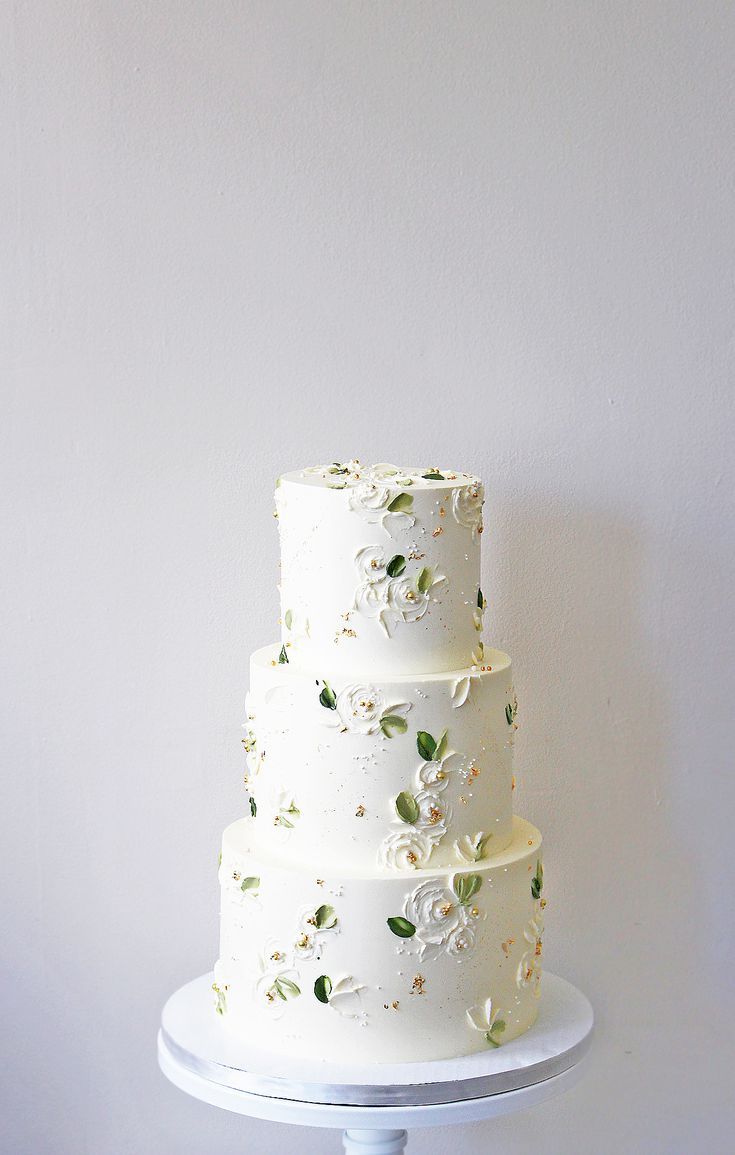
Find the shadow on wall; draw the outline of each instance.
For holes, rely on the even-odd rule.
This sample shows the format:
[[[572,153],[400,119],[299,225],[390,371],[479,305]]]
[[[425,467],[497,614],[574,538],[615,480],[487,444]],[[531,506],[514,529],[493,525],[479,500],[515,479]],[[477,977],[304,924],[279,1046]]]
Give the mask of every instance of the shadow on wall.
[[[659,655],[646,625],[643,608],[652,602],[646,542],[636,527],[615,511],[515,494],[507,499],[496,495],[493,512],[495,531],[484,545],[491,572],[486,586],[496,594],[488,621],[495,627],[490,639],[513,654],[521,724],[516,751],[518,785],[515,809],[540,824],[546,839],[548,893],[547,964],[589,992],[603,1017],[608,1013],[620,1026],[636,1013],[649,1022],[666,1017],[675,993],[661,980],[666,955],[681,948],[680,936],[697,891],[699,869],[692,850],[683,876],[680,847],[683,834],[665,801],[677,792],[667,736],[670,717]]]

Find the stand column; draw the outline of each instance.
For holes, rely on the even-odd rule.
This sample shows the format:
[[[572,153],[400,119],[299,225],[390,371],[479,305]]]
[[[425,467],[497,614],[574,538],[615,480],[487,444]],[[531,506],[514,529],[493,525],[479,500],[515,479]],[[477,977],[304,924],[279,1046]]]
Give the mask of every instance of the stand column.
[[[343,1139],[345,1155],[400,1155],[404,1152],[407,1140],[407,1132],[403,1130],[349,1129],[343,1133]]]

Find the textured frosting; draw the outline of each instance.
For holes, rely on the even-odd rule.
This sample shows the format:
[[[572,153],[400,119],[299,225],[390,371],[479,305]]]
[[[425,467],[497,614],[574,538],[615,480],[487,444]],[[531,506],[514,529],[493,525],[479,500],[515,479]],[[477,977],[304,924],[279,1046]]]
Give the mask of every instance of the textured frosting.
[[[354,462],[284,474],[279,480],[275,495],[281,547],[281,612],[282,640],[294,665],[359,673],[406,674],[456,670],[482,661],[481,637],[483,600],[480,590],[480,536],[482,532],[483,486],[473,475],[433,469],[410,470],[382,464],[364,469]]]
[[[500,855],[459,872],[427,870],[389,877],[347,871],[316,873],[290,869],[252,849],[253,821],[243,818],[224,832],[220,876],[222,887],[221,953],[215,972],[215,996],[226,1023],[255,1044],[304,1056],[348,1060],[358,1053],[366,1061],[418,1061],[469,1054],[512,1039],[532,1025],[537,1013],[544,899],[541,895],[540,834],[531,824],[515,818],[513,841]]]
[[[499,651],[486,651],[486,669],[355,681],[340,675],[324,679],[278,661],[279,647],[267,647],[252,655],[246,724],[247,784],[257,806],[256,840],[264,850],[277,846],[280,860],[322,870],[347,863],[357,869],[403,869],[450,864],[457,868],[503,850],[511,838],[512,745],[516,726],[510,659]]]

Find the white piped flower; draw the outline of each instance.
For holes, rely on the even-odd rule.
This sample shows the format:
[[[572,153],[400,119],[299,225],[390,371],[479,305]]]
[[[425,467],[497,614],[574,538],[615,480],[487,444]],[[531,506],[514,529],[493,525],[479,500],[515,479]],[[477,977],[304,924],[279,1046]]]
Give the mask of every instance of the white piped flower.
[[[378,864],[383,867],[396,870],[416,869],[426,866],[432,851],[432,843],[425,833],[411,827],[407,827],[400,830],[389,833],[384,839],[378,851]]]
[[[350,508],[364,515],[368,522],[374,523],[380,520],[395,496],[395,490],[391,487],[374,480],[368,479],[361,482],[349,491],[349,502]]]
[[[359,574],[364,581],[372,585],[383,581],[387,578],[386,571],[387,560],[383,550],[377,546],[368,546],[359,550],[355,558],[355,563]]]
[[[343,978],[333,984],[329,998],[329,1005],[341,1015],[347,1018],[358,1018],[363,1014],[360,993],[365,990],[365,986],[356,982],[351,975]]]
[[[451,821],[452,811],[450,805],[437,792],[424,790],[416,793],[415,800],[419,810],[419,816],[416,823],[433,843],[439,842],[446,832],[447,827]]]
[[[452,508],[455,519],[460,525],[471,529],[473,540],[483,529],[482,517],[482,508],[484,501],[484,488],[479,481],[454,490],[452,498]]]
[[[475,934],[472,928],[468,925],[464,925],[459,927],[454,931],[450,935],[446,945],[447,953],[453,958],[457,960],[461,960],[472,952],[475,946]]]
[[[472,835],[466,834],[460,839],[454,842],[453,848],[458,861],[470,864],[480,861],[484,856],[485,847],[487,842],[491,835],[486,835],[482,831]]]
[[[543,928],[543,918],[541,910],[537,909],[535,916],[528,924],[524,932],[524,937],[530,948],[523,955],[518,965],[516,977],[517,987],[522,988],[532,987],[534,995],[538,997],[540,990],[543,946],[542,942]]]

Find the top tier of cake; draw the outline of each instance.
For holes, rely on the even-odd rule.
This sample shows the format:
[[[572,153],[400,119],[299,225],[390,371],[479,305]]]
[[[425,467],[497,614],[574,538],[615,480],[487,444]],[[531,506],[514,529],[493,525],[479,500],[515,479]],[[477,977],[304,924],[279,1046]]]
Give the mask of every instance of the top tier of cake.
[[[284,659],[300,668],[404,675],[459,670],[482,663],[481,631],[484,601],[480,586],[480,536],[482,532],[483,484],[474,476],[440,468],[406,469],[384,464],[364,468],[354,460],[288,473],[277,482],[276,503],[281,549],[281,624]]]

